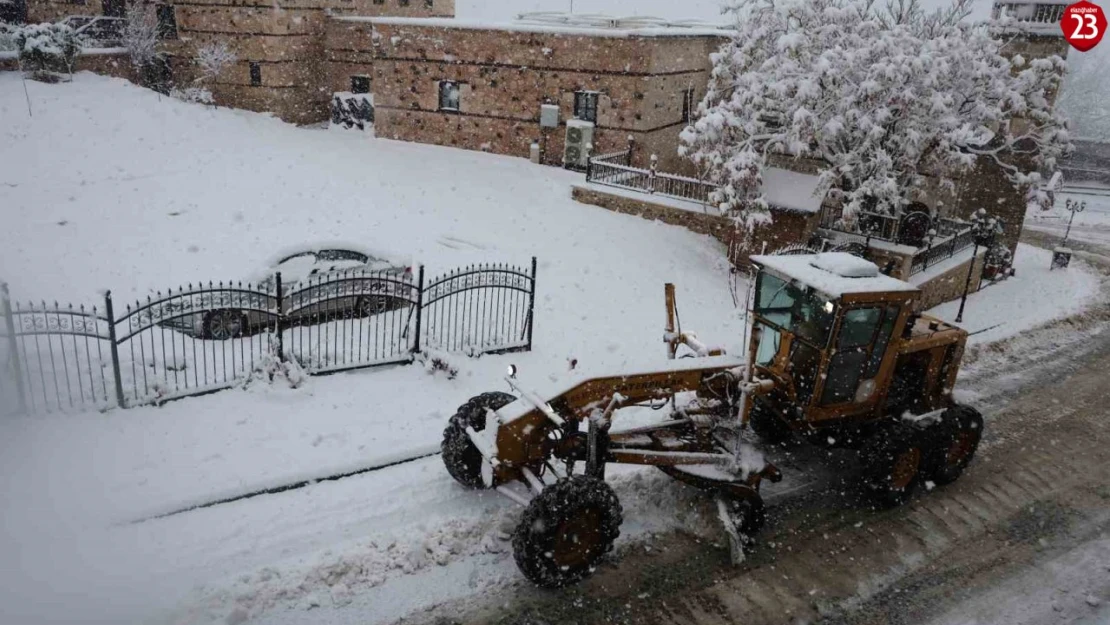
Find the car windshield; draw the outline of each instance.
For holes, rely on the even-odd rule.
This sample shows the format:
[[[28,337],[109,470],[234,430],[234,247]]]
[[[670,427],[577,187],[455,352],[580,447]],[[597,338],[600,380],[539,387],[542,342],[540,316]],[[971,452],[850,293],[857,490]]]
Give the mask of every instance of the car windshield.
[[[823,349],[827,344],[836,311],[835,304],[810,287],[786,281],[762,270],[758,278],[755,313],[770,325],[788,332]]]

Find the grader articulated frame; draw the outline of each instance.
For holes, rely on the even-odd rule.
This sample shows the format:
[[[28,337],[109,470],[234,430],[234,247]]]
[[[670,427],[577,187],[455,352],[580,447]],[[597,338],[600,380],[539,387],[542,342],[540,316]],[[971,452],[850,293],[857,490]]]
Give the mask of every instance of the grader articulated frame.
[[[905,283],[878,275],[875,266],[840,253],[810,257],[753,257],[759,271],[750,312],[751,338],[745,358],[730,356],[678,328],[673,285],[666,285],[667,323],[664,336],[668,359],[660,368],[598,377],[579,377],[544,394],[529,388],[511,371],[506,380],[514,393],[482,393],[459,408],[444,433],[443,458],[448,471],[459,482],[472,488],[493,488],[526,508],[513,538],[515,560],[525,576],[540,586],[555,587],[575,582],[588,575],[619,534],[623,514],[616,495],[604,480],[607,463],[654,465],[674,478],[715,494],[735,560],[743,559],[742,549],[763,526],[762,480],[779,481],[782,473],[741,437],[749,423],[764,442],[778,443],[795,436],[860,448],[868,484],[886,503],[901,503],[922,476],[943,484],[956,478],[970,460],[981,436],[982,418],[971,409],[953,405],[950,395],[966,334],[958,328],[911,313],[917,291]],[[648,427],[611,432],[615,412],[637,406],[670,407],[669,419]],[[680,406],[676,397],[693,392],[693,399]],[[691,352],[677,358],[681,345]]]

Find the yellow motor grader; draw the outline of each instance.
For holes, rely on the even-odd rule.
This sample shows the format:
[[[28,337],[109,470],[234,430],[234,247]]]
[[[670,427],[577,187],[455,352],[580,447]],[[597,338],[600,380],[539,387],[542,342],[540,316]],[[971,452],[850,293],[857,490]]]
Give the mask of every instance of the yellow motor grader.
[[[612,547],[623,520],[618,497],[604,479],[607,463],[655,465],[674,478],[714,493],[736,559],[764,523],[761,481],[778,482],[782,474],[741,436],[748,425],[765,445],[779,445],[792,438],[858,450],[868,488],[882,504],[895,505],[905,501],[918,483],[928,480],[941,485],[956,480],[976,453],[984,422],[976,410],[955,404],[951,395],[967,337],[965,330],[912,311],[920,292],[905,282],[882,275],[874,264],[844,253],[751,257],[757,272],[749,299],[750,341],[747,355],[730,356],[678,328],[673,285],[666,285],[667,323],[664,335],[668,359],[658,368],[594,377],[581,375],[543,393],[523,384],[512,366],[506,379],[515,394],[492,392],[476,396],[458,409],[443,434],[442,457],[449,473],[464,486],[495,489],[526,508],[512,539],[516,564],[527,578],[541,587],[559,587],[582,580]],[[650,427],[612,431],[619,410],[646,405],[671,408],[670,418]]]

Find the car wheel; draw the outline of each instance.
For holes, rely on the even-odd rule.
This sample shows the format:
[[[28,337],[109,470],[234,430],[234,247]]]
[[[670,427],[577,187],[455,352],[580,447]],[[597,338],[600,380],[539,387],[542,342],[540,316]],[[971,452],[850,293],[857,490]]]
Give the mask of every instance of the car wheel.
[[[359,317],[366,317],[385,312],[388,310],[388,300],[384,297],[364,297],[359,298],[356,304],[356,311]]]
[[[246,316],[241,311],[225,309],[208,312],[205,316],[203,325],[205,337],[214,340],[227,340],[240,337],[245,333],[247,326]]]

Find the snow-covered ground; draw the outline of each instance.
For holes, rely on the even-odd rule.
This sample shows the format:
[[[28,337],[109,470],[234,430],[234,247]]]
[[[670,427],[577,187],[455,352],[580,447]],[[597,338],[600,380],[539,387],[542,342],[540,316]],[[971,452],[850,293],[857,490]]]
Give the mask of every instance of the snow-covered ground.
[[[1065,235],[1071,214],[1066,207],[1066,202],[1070,200],[1086,204],[1085,210],[1075,213],[1070,233],[1068,233],[1069,241],[1074,241],[1110,247],[1110,189],[1106,189],[1104,194],[1097,195],[1093,194],[1063,193],[1058,194],[1053,209],[1048,211],[1041,211],[1033,207],[1026,215],[1025,228],[1048,233],[1061,237]]]
[[[928,625],[1041,625],[1047,623],[1070,623],[1078,625],[1110,625],[1110,544],[1110,540],[1104,535],[1048,560],[973,597],[959,603],[928,623]]]
[[[726,264],[717,241],[664,225],[579,204],[570,199],[569,184],[580,176],[525,160],[366,138],[365,134],[301,129],[255,113],[206,108],[160,97],[116,79],[79,74],[71,85],[28,84],[34,117],[28,117],[17,75],[0,73],[0,193],[4,194],[4,228],[0,230],[0,272],[17,298],[94,302],[110,287],[119,299],[198,279],[219,279],[249,275],[276,251],[307,240],[351,240],[416,258],[433,270],[477,261],[539,261],[534,352],[503,357],[458,358],[460,374],[455,380],[432,376],[417,366],[313,378],[299,390],[240,390],[132,411],[13,419],[2,424],[3,491],[22,502],[5,513],[2,552],[12,566],[0,592],[0,622],[66,621],[73,613],[103,622],[128,622],[174,603],[199,583],[232,578],[288,556],[305,556],[339,546],[345,539],[376,539],[386,548],[395,533],[409,537],[436,533],[406,529],[415,517],[435,528],[446,518],[472,532],[471,524],[489,518],[481,498],[470,506],[416,504],[420,500],[449,501],[464,496],[445,480],[438,458],[300,492],[296,499],[310,503],[298,512],[274,499],[277,509],[287,513],[297,541],[252,504],[137,525],[118,525],[174,508],[301,479],[324,477],[436,449],[446,418],[473,393],[496,388],[508,362],[519,364],[522,378],[543,380],[566,371],[572,357],[582,368],[625,369],[628,365],[662,358],[663,282],[677,282],[685,328],[705,328],[703,336],[736,351],[741,329],[727,286]],[[92,606],[83,594],[67,601],[64,589],[101,588]],[[300,497],[322,492],[327,504]],[[35,580],[58,579],[52,590]],[[274,551],[257,541],[283,543]]]
[[[1019,243],[1014,262],[1015,275],[994,283],[986,282],[980,291],[969,296],[960,325],[972,334],[968,342],[973,345],[1010,338],[1044,323],[1079,312],[1089,306],[1099,290],[1099,278],[1090,272],[1080,263],[1066,270],[1050,270],[1052,253],[1043,249]],[[961,302],[957,300],[940,305],[928,312],[947,321],[955,322]]]
[[[28,118],[17,76],[0,72],[0,174],[4,227],[0,232],[0,272],[20,298],[94,301],[103,287],[132,296],[190,280],[247,275],[277,249],[309,239],[351,239],[447,268],[467,261],[540,259],[534,352],[458,361],[460,375],[452,381],[414,366],[313,378],[303,387],[257,386],[151,407],[97,413],[13,418],[0,423],[0,495],[5,501],[0,548],[0,623],[128,622],[235,623],[240,621],[370,623],[394,619],[423,606],[519,579],[504,537],[515,515],[497,495],[463,491],[452,482],[435,456],[366,474],[158,519],[141,520],[179,508],[289,482],[329,476],[433,451],[454,408],[476,392],[505,389],[500,376],[510,361],[539,386],[566,374],[568,358],[577,358],[582,369],[618,371],[664,358],[662,283],[677,282],[683,326],[738,353],[742,327],[727,288],[722,249],[708,237],[571,202],[568,185],[582,177],[518,159],[373,139],[359,133],[298,129],[264,116],[167,100],[121,81],[82,74],[64,86],[28,82],[34,115]],[[973,330],[992,325],[990,316],[1006,311],[1006,324],[976,337],[998,339],[1081,309],[1092,302],[1094,280],[1077,261],[1068,272],[1048,274],[1045,253],[1022,247],[1017,277],[972,295],[964,319]],[[621,471],[614,477],[628,516],[623,535],[703,523],[690,492],[653,471]]]

